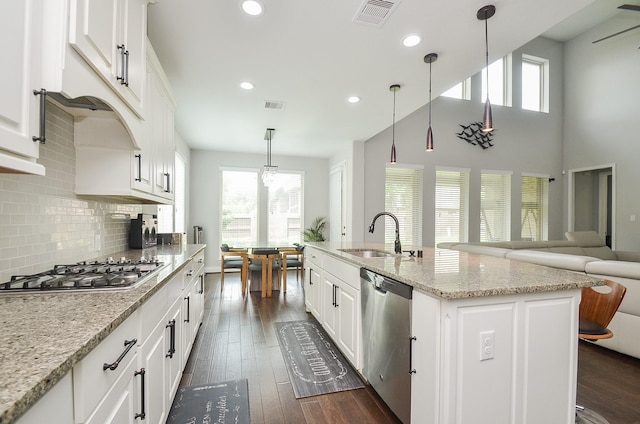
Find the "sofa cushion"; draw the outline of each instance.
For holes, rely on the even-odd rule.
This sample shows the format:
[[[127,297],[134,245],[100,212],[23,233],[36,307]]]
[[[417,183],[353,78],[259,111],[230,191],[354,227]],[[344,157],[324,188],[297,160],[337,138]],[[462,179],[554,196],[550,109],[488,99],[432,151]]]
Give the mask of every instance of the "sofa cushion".
[[[605,246],[604,240],[600,237],[598,233],[594,231],[574,231],[572,232],[566,232],[565,235],[567,240],[576,242],[580,246],[584,247],[588,247]]]
[[[600,261],[599,259],[585,256],[565,254],[523,249],[521,250],[515,250],[507,253],[505,257],[508,259],[516,260],[557,268],[575,271],[584,272],[586,264],[595,261]]]
[[[543,249],[548,248],[548,241],[510,241],[509,244],[512,249]]]
[[[616,254],[617,260],[621,261],[640,262],[640,253],[636,252],[618,251],[613,252]]]
[[[497,247],[484,246],[472,244],[459,244],[454,247],[455,250],[471,253],[480,254],[504,258],[507,253],[512,251],[509,249]]]
[[[562,247],[558,246],[559,247],[552,247],[547,250],[550,252],[561,254],[575,255],[584,256],[589,256],[591,255],[586,255],[582,247],[574,246],[573,247],[569,246]]]
[[[640,280],[640,263],[634,262],[616,261],[608,260],[606,261],[601,261],[590,263],[585,266],[585,271],[590,274],[595,274],[616,277],[614,276]],[[611,279],[615,281],[615,277]]]
[[[617,255],[609,247],[605,245],[606,246],[592,247],[581,247],[585,255],[590,256],[596,257],[600,259],[607,260],[618,260]]]

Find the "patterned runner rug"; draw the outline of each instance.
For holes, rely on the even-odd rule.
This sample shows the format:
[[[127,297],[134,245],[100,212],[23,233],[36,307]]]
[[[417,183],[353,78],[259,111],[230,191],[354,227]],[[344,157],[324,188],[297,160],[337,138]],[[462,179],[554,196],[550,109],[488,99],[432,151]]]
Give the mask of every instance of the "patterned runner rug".
[[[280,346],[296,398],[300,398],[341,391],[363,388],[364,384],[360,378],[330,339],[319,324],[315,321],[274,322]]]
[[[180,387],[175,396],[166,424],[209,423],[232,424],[250,424],[248,392],[248,383],[245,379],[195,386]]]

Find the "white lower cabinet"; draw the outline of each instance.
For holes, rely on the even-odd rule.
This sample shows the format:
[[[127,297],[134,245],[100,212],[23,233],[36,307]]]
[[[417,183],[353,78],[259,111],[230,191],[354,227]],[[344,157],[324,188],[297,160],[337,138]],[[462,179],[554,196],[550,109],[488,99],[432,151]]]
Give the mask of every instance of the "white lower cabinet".
[[[68,397],[69,411],[68,417],[72,418],[45,422],[88,424],[116,424],[139,423],[162,424],[166,422],[173,398],[178,388],[184,368],[202,320],[204,305],[204,263],[197,260],[204,257],[203,250],[157,292],[74,367],[69,379],[68,391],[73,393]],[[20,424],[30,424],[37,421],[21,421]],[[37,413],[40,401],[32,409]]]
[[[16,422],[16,424],[37,424],[41,423],[54,424],[68,424],[73,422],[73,391],[71,374],[70,373],[65,376],[52,388],[33,406],[22,416]],[[51,413],[55,410],[55,415]]]
[[[306,260],[305,266],[309,266],[305,280],[305,302],[308,308],[319,321],[327,333],[334,341],[347,360],[360,370],[362,362],[361,357],[361,303],[359,272],[359,268],[329,255],[322,255],[322,269]],[[307,303],[307,292],[311,293]]]
[[[311,313],[320,322],[322,322],[321,300],[322,270],[322,254],[318,250],[307,246],[305,249],[305,270],[304,285],[305,307],[306,311]]]
[[[412,422],[447,423],[558,423],[569,424],[575,422],[575,410],[577,371],[577,324],[580,289],[573,290],[450,300],[435,298],[414,290],[412,308],[412,332],[415,338],[412,345],[412,368],[416,371],[412,376]]]

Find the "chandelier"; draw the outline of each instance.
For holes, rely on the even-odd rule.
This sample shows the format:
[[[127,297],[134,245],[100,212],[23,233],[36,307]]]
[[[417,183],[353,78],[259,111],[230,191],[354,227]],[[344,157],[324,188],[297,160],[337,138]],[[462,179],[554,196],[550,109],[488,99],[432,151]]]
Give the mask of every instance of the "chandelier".
[[[262,175],[261,175],[263,183],[265,187],[269,187],[274,180],[276,174],[279,166],[272,165],[271,160],[271,145],[273,134],[276,130],[272,128],[267,128],[265,135],[265,140],[267,140],[267,164],[263,166]]]

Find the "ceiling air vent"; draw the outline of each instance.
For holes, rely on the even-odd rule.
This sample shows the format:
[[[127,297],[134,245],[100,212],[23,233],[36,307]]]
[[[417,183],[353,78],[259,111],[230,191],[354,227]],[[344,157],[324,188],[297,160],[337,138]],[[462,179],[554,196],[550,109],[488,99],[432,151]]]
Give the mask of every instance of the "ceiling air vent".
[[[283,110],[285,107],[285,102],[277,101],[265,100],[264,105],[265,109],[270,109]]]
[[[389,1],[385,0],[365,0],[363,4],[359,7],[358,11],[353,19],[354,22],[381,27],[390,16],[392,12],[401,0],[393,0]]]

